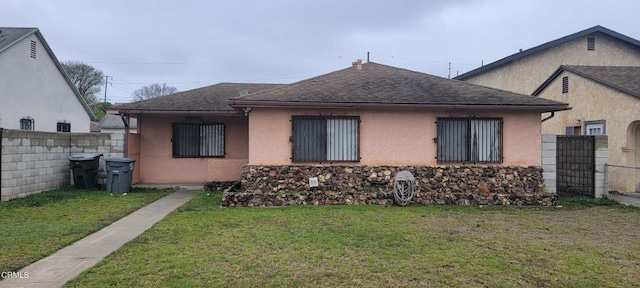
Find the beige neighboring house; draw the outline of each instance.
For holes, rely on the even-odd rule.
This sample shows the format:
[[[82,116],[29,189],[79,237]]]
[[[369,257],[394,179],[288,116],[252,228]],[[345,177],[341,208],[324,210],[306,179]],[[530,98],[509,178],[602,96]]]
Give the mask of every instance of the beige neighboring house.
[[[46,131],[47,132],[90,132],[90,122],[96,118],[87,104],[72,83],[44,38],[38,28],[12,28],[0,27],[0,102],[0,127],[5,129]]]
[[[608,135],[609,155],[609,164],[619,165],[640,166],[640,162],[637,142],[640,117],[640,90],[637,83],[640,78],[640,41],[600,26],[596,26],[512,55],[456,77],[456,79],[472,83],[568,103],[574,109],[553,114],[543,114],[543,118],[554,116],[542,124],[542,134],[581,135],[604,134]]]
[[[601,26],[590,28],[514,54],[455,77],[455,79],[489,87],[530,95],[562,65],[618,66],[640,66],[640,41],[621,34]]]
[[[569,65],[560,67],[533,92],[534,96],[568,103],[574,109],[558,113],[543,124],[543,134],[592,135],[607,134],[609,141],[609,164],[640,167],[640,66],[575,66]]]

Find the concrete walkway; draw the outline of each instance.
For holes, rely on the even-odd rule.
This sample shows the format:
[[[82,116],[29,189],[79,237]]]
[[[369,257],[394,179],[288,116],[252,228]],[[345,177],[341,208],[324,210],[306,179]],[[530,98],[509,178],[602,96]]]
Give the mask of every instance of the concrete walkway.
[[[616,201],[620,203],[625,205],[632,206],[640,207],[640,193],[635,193],[621,194],[617,194],[609,193],[608,198]]]
[[[60,287],[78,275],[84,270],[93,266],[105,257],[139,235],[174,210],[184,204],[198,194],[200,190],[186,190],[179,190],[156,201],[142,208],[98,231],[62,249],[57,252],[26,267],[15,274],[24,278],[10,278],[0,281],[0,287]]]

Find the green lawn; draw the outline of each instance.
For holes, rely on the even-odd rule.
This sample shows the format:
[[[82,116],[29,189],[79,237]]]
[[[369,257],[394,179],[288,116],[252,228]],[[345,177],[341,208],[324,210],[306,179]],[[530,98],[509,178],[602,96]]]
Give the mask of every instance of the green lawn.
[[[65,188],[40,193],[22,198],[0,203],[0,271],[16,271],[102,228],[132,212],[176,190],[174,189],[159,190],[147,189],[134,189],[126,195],[111,195],[105,191],[93,190],[82,190],[71,188]]]
[[[565,201],[562,208],[414,206],[407,207],[353,206],[291,207],[281,208],[219,208],[221,195],[217,193],[202,193],[184,206],[71,282],[65,287],[346,287],[631,287],[640,284],[640,209],[618,206],[606,201],[581,200]]]

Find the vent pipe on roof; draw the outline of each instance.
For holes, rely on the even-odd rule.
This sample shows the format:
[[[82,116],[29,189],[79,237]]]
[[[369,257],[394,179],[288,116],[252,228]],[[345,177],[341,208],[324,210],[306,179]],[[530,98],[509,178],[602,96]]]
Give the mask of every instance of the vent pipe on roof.
[[[356,68],[358,70],[362,70],[362,59],[358,59],[356,62],[352,62],[352,66]]]

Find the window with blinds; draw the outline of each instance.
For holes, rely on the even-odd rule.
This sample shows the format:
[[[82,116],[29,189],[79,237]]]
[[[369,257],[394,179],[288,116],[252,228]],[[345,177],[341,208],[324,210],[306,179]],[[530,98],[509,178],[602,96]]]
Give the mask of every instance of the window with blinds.
[[[202,157],[225,157],[225,128],[224,124],[201,124],[179,123],[173,123],[173,157],[178,158],[185,158],[189,157],[193,158]]]
[[[359,117],[308,116],[293,116],[292,121],[292,162],[359,162]]]
[[[437,118],[437,161],[440,163],[460,163],[464,162],[481,163],[500,163],[503,161],[502,134],[503,119],[499,118]]]

